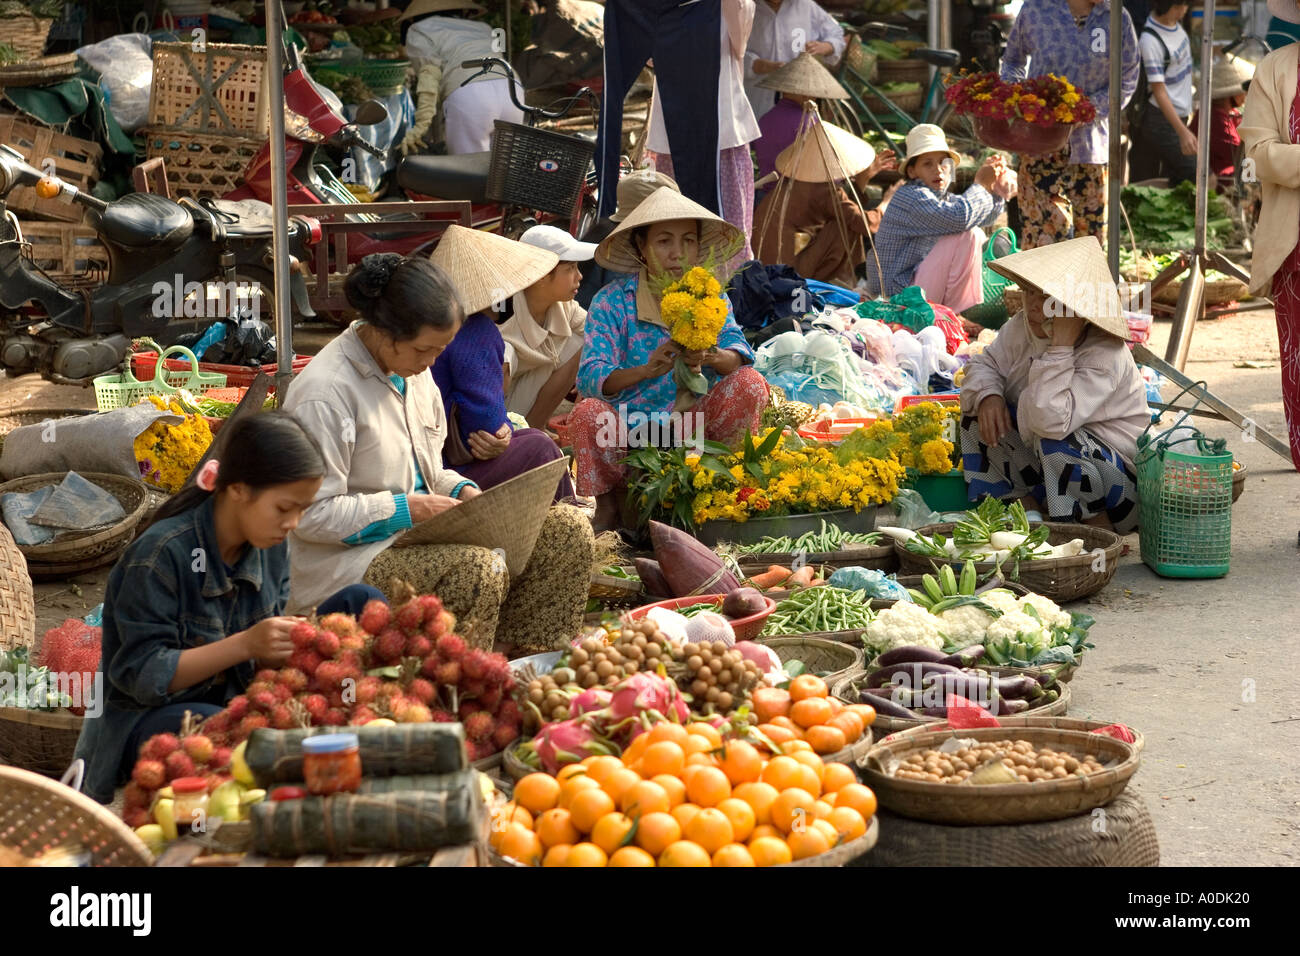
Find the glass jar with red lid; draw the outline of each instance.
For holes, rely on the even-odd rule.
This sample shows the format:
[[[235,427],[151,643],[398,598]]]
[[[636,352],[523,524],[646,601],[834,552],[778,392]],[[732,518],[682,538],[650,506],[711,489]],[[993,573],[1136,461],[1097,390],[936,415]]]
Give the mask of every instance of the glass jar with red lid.
[[[209,781],[202,777],[182,777],[172,780],[169,785],[173,794],[173,814],[178,830],[182,832],[204,821],[208,809],[209,799]]]
[[[304,776],[307,789],[311,794],[323,796],[341,792],[354,792],[360,787],[362,772],[357,735],[344,733],[315,736],[304,739],[302,745],[304,756]]]

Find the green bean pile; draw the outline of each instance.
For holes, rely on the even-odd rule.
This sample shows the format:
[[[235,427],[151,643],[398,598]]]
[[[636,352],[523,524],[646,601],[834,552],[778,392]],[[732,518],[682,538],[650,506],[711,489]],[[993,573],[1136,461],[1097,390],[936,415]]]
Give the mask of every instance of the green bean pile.
[[[734,546],[733,551],[738,554],[782,553],[826,553],[842,550],[845,545],[877,545],[882,537],[878,532],[862,533],[845,532],[836,525],[828,526],[823,518],[820,531],[808,532],[797,538],[767,536],[753,544]]]
[[[767,619],[763,636],[847,630],[867,627],[875,617],[870,608],[864,590],[852,590],[827,586],[819,586],[802,590],[779,602],[773,612]]]

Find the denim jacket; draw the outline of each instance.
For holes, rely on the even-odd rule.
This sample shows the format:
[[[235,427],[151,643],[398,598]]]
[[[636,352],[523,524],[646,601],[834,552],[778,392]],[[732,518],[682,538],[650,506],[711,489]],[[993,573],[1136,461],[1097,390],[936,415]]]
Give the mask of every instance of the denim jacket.
[[[100,669],[103,693],[99,716],[92,717],[89,708],[75,753],[86,761],[85,792],[94,799],[108,803],[123,775],[124,750],[135,724],[150,710],[186,702],[222,703],[244,690],[255,671],[251,660],[180,691],[168,692],[183,650],[215,642],[283,612],[290,591],[287,542],[265,550],[249,547],[233,568],[225,566],[217,546],[212,497],[200,506],[157,523],[131,544],[110,573],[105,593]]]

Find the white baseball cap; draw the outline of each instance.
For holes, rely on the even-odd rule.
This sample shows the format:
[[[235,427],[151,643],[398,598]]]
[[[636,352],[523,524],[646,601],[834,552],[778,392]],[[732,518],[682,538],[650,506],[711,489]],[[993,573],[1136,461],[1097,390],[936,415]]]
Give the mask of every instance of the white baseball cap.
[[[576,262],[584,262],[593,259],[597,245],[593,243],[579,242],[566,231],[554,226],[546,225],[538,225],[530,228],[521,235],[518,241],[553,252],[561,261]]]

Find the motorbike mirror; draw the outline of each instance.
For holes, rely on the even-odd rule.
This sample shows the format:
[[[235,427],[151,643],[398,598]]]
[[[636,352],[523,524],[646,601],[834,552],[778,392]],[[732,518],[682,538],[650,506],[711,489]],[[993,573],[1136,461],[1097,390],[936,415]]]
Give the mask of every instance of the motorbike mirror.
[[[364,126],[374,125],[386,121],[389,117],[388,111],[382,102],[372,99],[362,103],[359,107],[354,121],[357,125]]]

